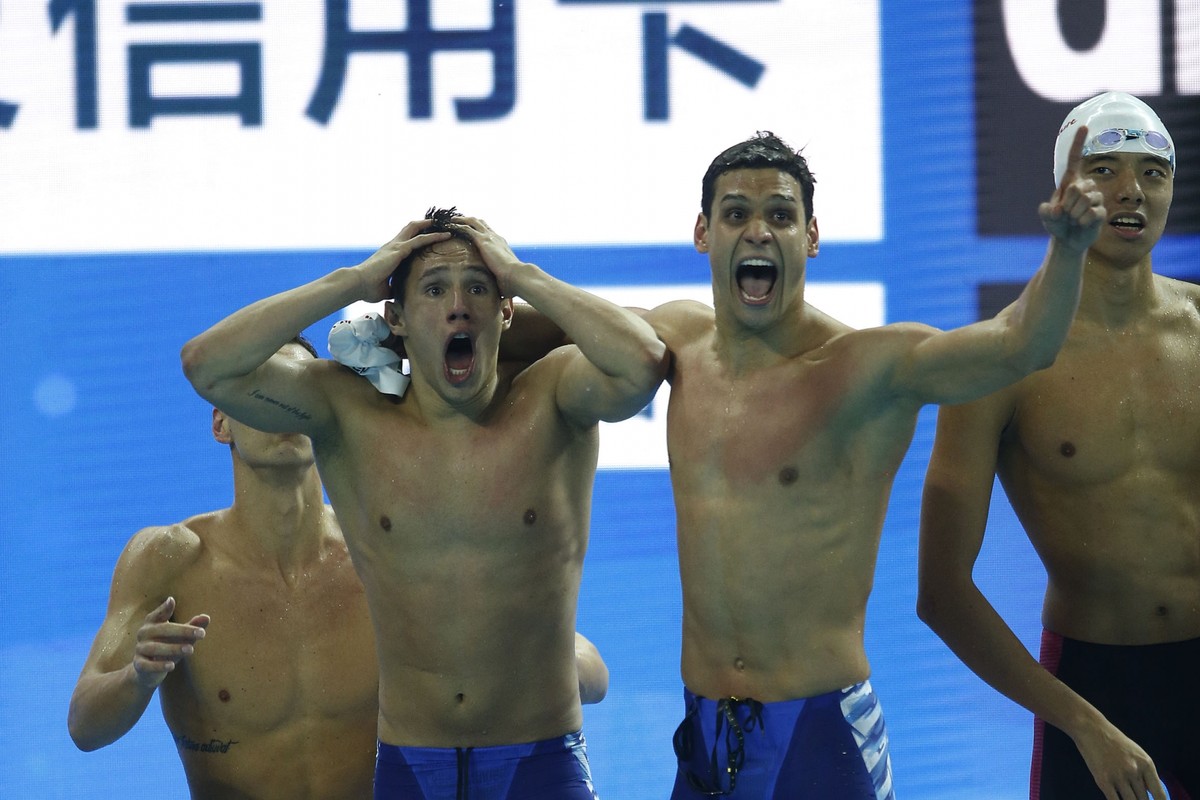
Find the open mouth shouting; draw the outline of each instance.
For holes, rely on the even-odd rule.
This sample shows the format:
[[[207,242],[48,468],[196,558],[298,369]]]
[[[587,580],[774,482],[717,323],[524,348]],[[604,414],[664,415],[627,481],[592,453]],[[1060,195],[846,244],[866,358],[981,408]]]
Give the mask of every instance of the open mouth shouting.
[[[453,385],[460,385],[469,379],[473,371],[475,360],[473,342],[469,334],[462,332],[453,335],[446,344],[444,359],[444,373],[447,381]]]
[[[1145,221],[1140,215],[1129,213],[1118,213],[1109,219],[1109,226],[1115,230],[1118,236],[1125,239],[1137,239],[1141,234],[1145,227]]]
[[[736,280],[741,300],[748,305],[762,305],[767,303],[770,299],[777,280],[778,270],[774,263],[764,258],[747,258],[738,263],[736,270]]]

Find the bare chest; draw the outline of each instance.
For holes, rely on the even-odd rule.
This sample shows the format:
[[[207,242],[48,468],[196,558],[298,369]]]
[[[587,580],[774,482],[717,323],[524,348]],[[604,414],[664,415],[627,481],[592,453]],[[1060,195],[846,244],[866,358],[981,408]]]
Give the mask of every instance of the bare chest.
[[[1055,481],[1082,484],[1107,482],[1138,471],[1186,474],[1200,472],[1200,354],[1192,337],[1176,333],[1120,337],[1100,342],[1070,343],[1053,367],[1029,378],[1019,400],[1011,432],[1022,453],[1034,468]]]
[[[169,701],[178,703],[208,725],[213,736],[276,730],[305,719],[320,720],[373,715],[377,702],[377,674],[373,635],[361,586],[347,559],[287,578],[248,571],[229,571],[179,587],[176,620],[207,612],[212,618],[205,635],[170,689]]]
[[[672,469],[676,475],[717,476],[743,487],[796,486],[813,485],[846,468],[853,451],[844,445],[855,436],[854,423],[846,412],[850,398],[847,379],[834,365],[826,363],[798,363],[736,376],[700,357],[681,364],[671,388],[668,440]]]
[[[549,404],[517,402],[481,424],[417,424],[407,420],[380,420],[374,428],[352,431],[356,445],[338,454],[333,466],[322,473],[356,560],[374,575],[382,569],[413,584],[471,567],[509,569],[566,548],[581,554],[598,443],[596,429],[580,430],[567,425]]]

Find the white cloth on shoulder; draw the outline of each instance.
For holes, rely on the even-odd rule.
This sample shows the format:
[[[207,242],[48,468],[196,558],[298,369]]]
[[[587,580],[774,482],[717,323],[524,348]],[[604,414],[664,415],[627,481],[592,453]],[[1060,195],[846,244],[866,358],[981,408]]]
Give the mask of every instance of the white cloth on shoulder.
[[[333,359],[367,378],[381,393],[403,397],[411,378],[400,370],[401,357],[392,350],[379,344],[392,333],[381,315],[372,312],[352,320],[340,320],[332,326],[328,340],[328,348]]]

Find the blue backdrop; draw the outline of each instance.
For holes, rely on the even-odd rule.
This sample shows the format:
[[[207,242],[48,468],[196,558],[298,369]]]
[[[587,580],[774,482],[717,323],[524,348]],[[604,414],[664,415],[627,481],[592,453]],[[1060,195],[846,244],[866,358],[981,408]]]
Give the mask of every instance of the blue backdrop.
[[[0,465],[0,728],[8,738],[0,753],[0,798],[187,798],[183,775],[156,704],[124,740],[91,755],[75,750],[64,722],[69,696],[105,607],[112,566],[133,531],[229,504],[229,455],[208,434],[208,409],[181,377],[177,353],[187,338],[241,305],[361,259],[366,251],[0,256],[0,320],[5,334],[0,377],[0,428],[6,440]],[[810,267],[811,281],[880,281],[886,288],[886,318],[950,327],[974,321],[980,284],[1025,281],[1045,250],[1041,235],[977,236],[972,16],[969,4],[950,0],[894,0],[882,6],[885,235],[880,243],[829,243]],[[585,712],[585,728],[600,795],[618,800],[666,797],[674,772],[670,740],[681,711],[678,670],[680,603],[669,480],[665,471],[604,470],[597,476],[591,546],[585,565],[578,624],[603,652],[613,676],[609,698]],[[1031,719],[970,674],[915,616],[918,499],[933,432],[934,410],[926,409],[894,487],[868,616],[867,647],[891,734],[895,784],[901,800],[1026,797]],[[707,262],[688,247],[530,248],[514,243],[519,253],[569,282],[593,285],[683,284],[708,281]],[[999,491],[977,579],[1031,650],[1037,646],[1043,573]],[[1170,234],[1154,256],[1157,271],[1182,278],[1198,270],[1199,237],[1187,232]],[[1011,158],[1044,161],[1047,185],[1053,130],[1035,130],[1014,146]],[[311,328],[312,339],[323,342],[332,319]],[[818,178],[837,164],[813,164]],[[1012,213],[1033,217],[1035,207],[1018,207]],[[704,165],[695,164],[697,195]]]

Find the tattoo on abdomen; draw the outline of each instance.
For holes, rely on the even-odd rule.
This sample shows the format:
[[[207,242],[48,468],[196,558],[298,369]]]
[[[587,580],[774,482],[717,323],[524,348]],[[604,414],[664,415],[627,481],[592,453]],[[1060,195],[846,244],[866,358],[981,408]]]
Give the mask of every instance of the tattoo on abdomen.
[[[215,738],[211,739],[207,742],[198,742],[185,735],[175,737],[177,749],[195,752],[218,754],[224,754],[228,753],[231,747],[239,742],[233,740],[223,741]]]

